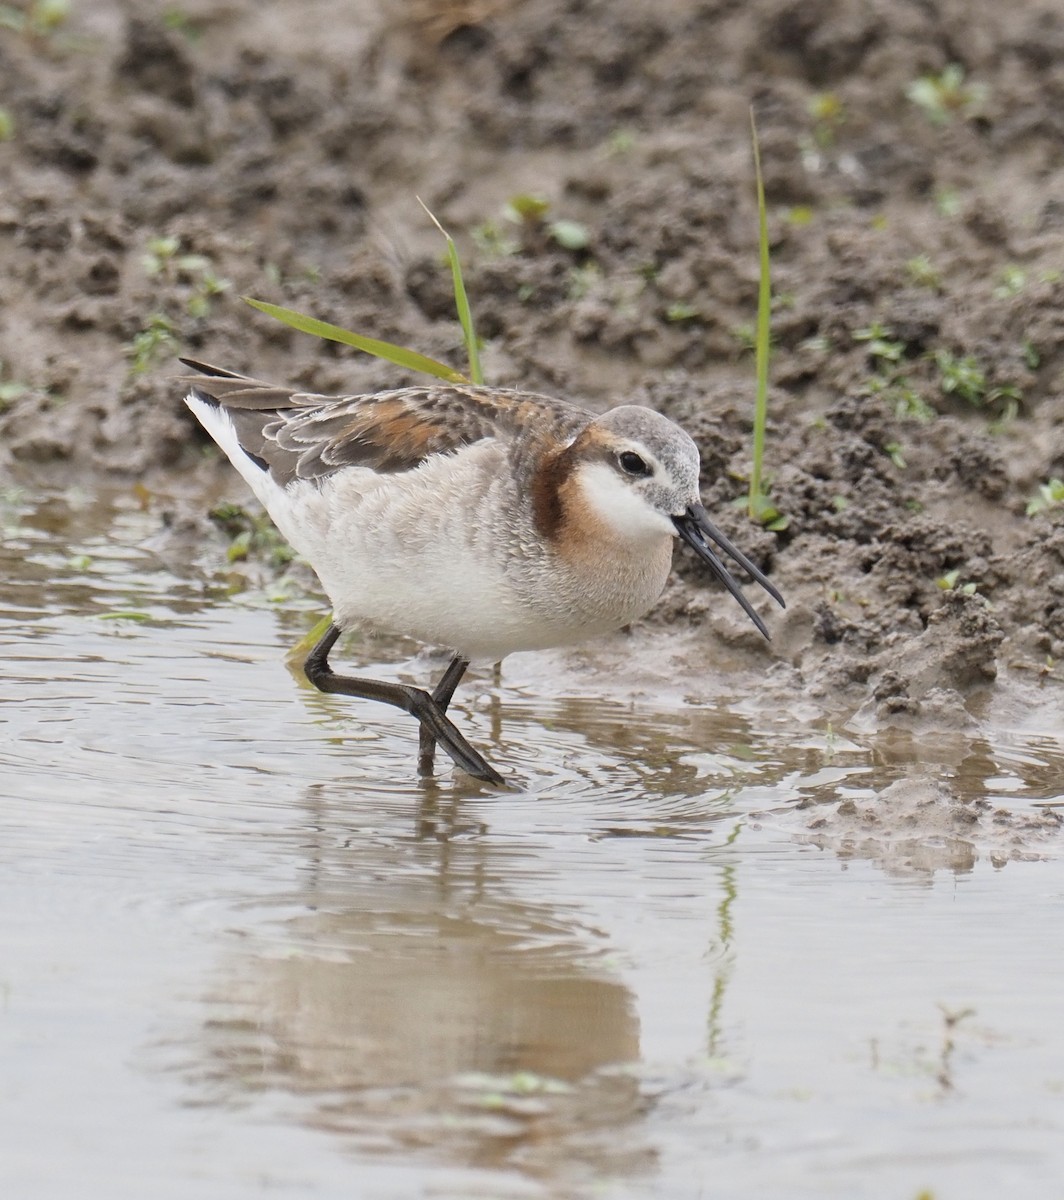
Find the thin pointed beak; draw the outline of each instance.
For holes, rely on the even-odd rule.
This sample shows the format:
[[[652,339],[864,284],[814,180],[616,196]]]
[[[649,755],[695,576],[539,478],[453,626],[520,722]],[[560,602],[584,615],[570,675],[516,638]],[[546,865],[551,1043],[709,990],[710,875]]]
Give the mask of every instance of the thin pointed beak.
[[[781,594],[758,567],[710,522],[702,504],[690,504],[682,515],[672,517],[677,533],[709,567],[712,572],[738,602],[757,628],[767,640],[770,636],[767,627],[715,549],[708,543],[712,542],[737,563],[784,608],[786,604]]]

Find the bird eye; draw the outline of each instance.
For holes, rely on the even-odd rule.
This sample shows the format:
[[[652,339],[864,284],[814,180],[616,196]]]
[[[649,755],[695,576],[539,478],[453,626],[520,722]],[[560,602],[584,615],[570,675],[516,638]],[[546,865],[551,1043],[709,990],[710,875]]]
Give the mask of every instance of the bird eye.
[[[651,468],[639,454],[631,451],[625,451],[619,455],[618,462],[622,470],[627,474],[634,477],[646,477],[653,473]]]

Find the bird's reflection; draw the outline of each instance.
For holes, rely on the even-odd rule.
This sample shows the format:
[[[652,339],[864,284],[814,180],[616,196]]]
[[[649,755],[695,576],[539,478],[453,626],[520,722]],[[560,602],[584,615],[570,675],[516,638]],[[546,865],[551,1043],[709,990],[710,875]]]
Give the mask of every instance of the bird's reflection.
[[[212,1092],[227,1103],[266,1088],[300,1098],[301,1121],[350,1137],[359,1149],[417,1147],[467,1166],[506,1165],[570,1157],[561,1150],[609,1125],[612,1131],[603,1169],[637,1170],[647,1155],[634,1138],[615,1135],[644,1108],[639,1083],[630,1068],[640,1058],[640,1034],[633,996],[609,967],[600,932],[580,925],[579,916],[513,898],[506,886],[507,856],[459,835],[464,819],[441,802],[425,802],[414,836],[342,836],[343,790],[317,786],[307,795],[309,841],[301,891],[285,897],[284,916],[271,923],[269,936],[226,964],[211,1010],[223,1002],[231,1016],[212,1020],[205,1032]]]

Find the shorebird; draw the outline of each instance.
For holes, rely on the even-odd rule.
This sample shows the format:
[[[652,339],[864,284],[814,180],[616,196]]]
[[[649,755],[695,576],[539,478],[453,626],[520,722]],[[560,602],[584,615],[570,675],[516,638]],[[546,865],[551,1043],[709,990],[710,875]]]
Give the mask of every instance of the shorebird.
[[[460,768],[476,778],[501,786],[505,780],[466,740],[445,712],[471,660],[495,662],[513,652],[563,646],[616,630],[648,612],[664,590],[677,535],[692,548],[767,638],[767,627],[714,548],[731,557],[783,607],[780,591],[708,518],[699,495],[699,451],[686,431],[653,410],[624,404],[598,415],[566,401],[524,392],[479,386],[433,384],[365,395],[326,396],[302,393],[183,358],[200,375],[184,377],[185,402],[255,493],[284,537],[312,566],[333,606],[332,622],[303,665],[309,680],[322,691],[381,701],[406,711],[420,722],[418,773],[431,775],[437,741]],[[337,674],[328,656],[343,631],[352,626],[414,638],[454,654],[435,690]]]

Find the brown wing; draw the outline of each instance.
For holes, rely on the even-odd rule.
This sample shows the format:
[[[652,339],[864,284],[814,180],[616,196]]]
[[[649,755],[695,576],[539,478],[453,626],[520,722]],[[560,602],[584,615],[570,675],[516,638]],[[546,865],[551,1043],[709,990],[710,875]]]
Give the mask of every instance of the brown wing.
[[[523,432],[532,429],[554,440],[568,441],[587,424],[593,414],[569,403],[529,393],[482,387],[438,384],[367,395],[331,397],[295,392],[188,359],[180,360],[202,374],[180,378],[199,399],[222,406],[233,421],[242,448],[261,463],[282,487],[295,479],[319,479],[347,466],[361,466],[386,474],[411,470],[432,454],[452,452],[492,436],[521,441]]]

